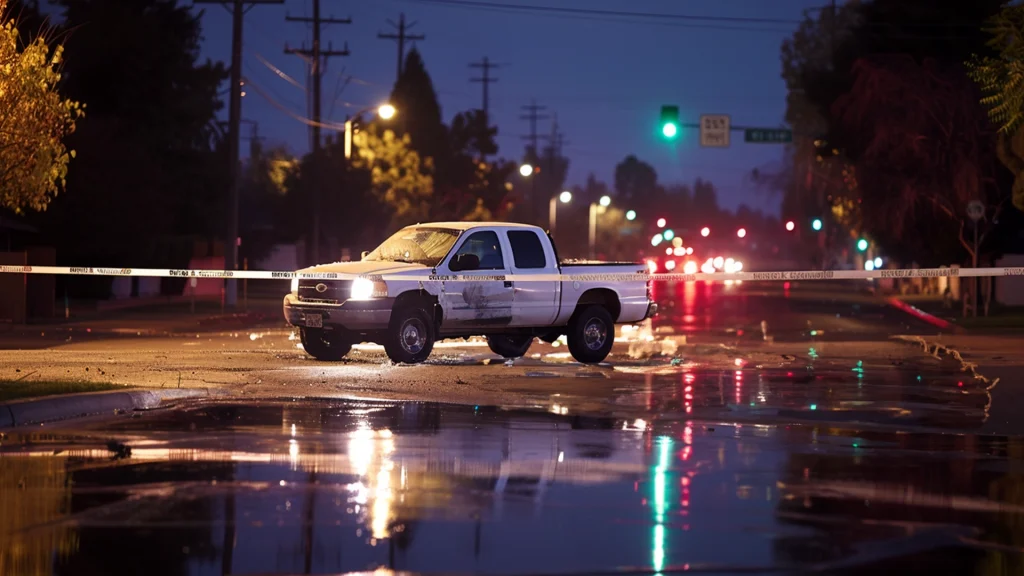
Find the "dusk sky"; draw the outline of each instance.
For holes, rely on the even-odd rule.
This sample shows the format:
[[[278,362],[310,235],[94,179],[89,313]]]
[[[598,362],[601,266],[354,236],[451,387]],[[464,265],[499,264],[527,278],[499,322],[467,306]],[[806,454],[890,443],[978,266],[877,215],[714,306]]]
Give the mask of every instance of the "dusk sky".
[[[346,114],[385,101],[396,76],[397,43],[377,38],[378,32],[394,32],[386,20],[397,22],[400,12],[417,25],[409,32],[427,36],[416,44],[433,79],[446,122],[457,112],[481,107],[481,85],[469,81],[480,72],[468,64],[486,57],[502,66],[493,73],[499,80],[491,85],[491,115],[499,130],[499,156],[520,160],[528,127],[521,108],[535,99],[549,115],[556,114],[571,164],[567,186],[582,184],[590,172],[610,184],[615,165],[630,153],[654,166],[662,183],[691,182],[698,177],[712,181],[719,190],[719,202],[729,209],[743,203],[777,214],[778,200],[752,185],[747,176],[754,167],[776,167],[782,152],[781,144],[744,144],[742,133],[732,132],[730,149],[701,149],[696,131],[685,131],[676,145],[669,145],[658,136],[659,110],[663,104],[679,105],[683,122],[697,122],[700,113],[730,113],[734,126],[781,127],[785,109],[785,88],[780,76],[779,46],[809,9],[820,7],[825,0],[483,0],[527,9],[495,8],[421,0],[322,0],[322,16],[351,17],[354,23],[330,25],[322,36],[338,50],[347,42],[351,56],[330,59],[323,83],[325,121],[343,121]],[[303,60],[283,53],[285,47],[311,46],[310,26],[285,20],[285,15],[310,16],[313,0],[285,0],[284,5],[257,5],[246,15],[243,75],[283,107],[297,115],[308,116],[305,91],[274,73],[261,58],[305,86],[307,75]],[[251,89],[243,100],[243,118],[256,121],[267,144],[284,144],[296,154],[309,150],[307,127]],[[230,62],[230,13],[218,5],[204,5],[204,57]],[[662,14],[661,18],[626,15],[565,14],[546,10],[551,7]],[[342,73],[352,76],[352,82],[336,97]],[[538,133],[550,133],[550,119],[540,123]]]

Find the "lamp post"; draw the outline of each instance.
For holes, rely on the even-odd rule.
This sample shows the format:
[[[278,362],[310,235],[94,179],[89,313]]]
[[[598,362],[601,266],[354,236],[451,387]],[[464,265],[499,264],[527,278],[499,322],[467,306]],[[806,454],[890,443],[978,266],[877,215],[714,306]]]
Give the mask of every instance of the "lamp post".
[[[603,213],[611,203],[611,197],[607,195],[601,197],[598,203],[591,203],[589,213],[589,257],[591,260],[595,259],[596,230],[597,226],[597,217],[599,213]]]
[[[557,202],[568,204],[572,198],[572,193],[569,191],[563,191],[558,196],[550,198],[549,207],[549,230],[553,237],[555,232],[557,215]]]

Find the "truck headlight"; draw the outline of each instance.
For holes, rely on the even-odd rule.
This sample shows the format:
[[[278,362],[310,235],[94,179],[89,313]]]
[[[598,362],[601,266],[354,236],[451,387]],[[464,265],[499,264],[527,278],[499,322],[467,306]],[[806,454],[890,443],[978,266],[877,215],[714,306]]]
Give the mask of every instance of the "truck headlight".
[[[290,292],[293,294],[297,294],[298,292],[299,283],[299,279],[300,278],[296,277],[291,280],[290,288]]]
[[[356,278],[352,284],[349,297],[353,300],[367,300],[373,298],[380,298],[387,297],[387,285],[382,281],[372,281],[366,278]]]

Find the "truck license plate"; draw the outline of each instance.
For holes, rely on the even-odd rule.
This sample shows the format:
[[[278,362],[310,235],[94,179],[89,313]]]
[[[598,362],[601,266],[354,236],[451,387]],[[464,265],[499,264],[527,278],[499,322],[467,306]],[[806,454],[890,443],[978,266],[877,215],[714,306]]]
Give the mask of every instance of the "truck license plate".
[[[305,314],[305,326],[311,328],[322,328],[323,325],[322,316],[321,314]]]

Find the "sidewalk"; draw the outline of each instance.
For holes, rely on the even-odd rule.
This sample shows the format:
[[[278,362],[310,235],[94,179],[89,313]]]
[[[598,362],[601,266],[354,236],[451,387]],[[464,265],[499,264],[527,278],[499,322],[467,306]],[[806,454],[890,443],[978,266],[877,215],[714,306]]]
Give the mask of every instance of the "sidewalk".
[[[220,302],[198,301],[194,304],[177,302],[151,305],[136,308],[113,310],[92,314],[85,318],[55,319],[49,321],[18,325],[14,324],[0,324],[0,336],[6,339],[37,336],[43,333],[59,334],[87,333],[93,335],[139,335],[237,330],[284,325],[280,299],[256,299],[250,298],[247,311],[222,311]]]

